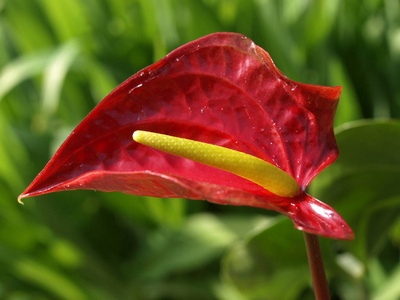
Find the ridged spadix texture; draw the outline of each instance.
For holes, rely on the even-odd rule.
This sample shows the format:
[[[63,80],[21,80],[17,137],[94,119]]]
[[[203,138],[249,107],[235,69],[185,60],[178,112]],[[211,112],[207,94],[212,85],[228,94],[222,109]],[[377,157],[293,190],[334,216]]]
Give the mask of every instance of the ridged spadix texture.
[[[326,204],[308,195],[305,191],[310,182],[319,172],[336,159],[338,152],[333,132],[333,120],[341,89],[304,84],[292,81],[279,72],[266,52],[243,35],[232,33],[216,33],[187,44],[177,49],[160,61],[138,72],[110,93],[75,129],[43,170],[18,199],[51,192],[79,189],[92,189],[104,191],[117,191],[138,195],[199,199],[221,204],[244,205],[276,210],[290,217],[298,229],[332,238],[349,239],[353,237],[352,231],[338,213]],[[295,179],[301,189],[295,197],[278,196],[257,184],[227,171],[163,152],[135,142],[131,135],[137,130],[155,132],[224,147],[251,155],[274,165]]]
[[[145,131],[135,131],[132,138],[137,142],[168,153],[210,166],[227,171],[251,181],[279,196],[286,197],[295,197],[299,192],[299,186],[293,177],[273,165],[254,156],[227,148],[177,137]]]

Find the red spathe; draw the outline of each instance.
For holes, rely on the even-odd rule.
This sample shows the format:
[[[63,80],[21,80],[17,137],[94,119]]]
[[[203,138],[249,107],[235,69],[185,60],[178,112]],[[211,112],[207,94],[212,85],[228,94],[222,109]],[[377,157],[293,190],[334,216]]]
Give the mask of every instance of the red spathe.
[[[170,53],[167,57],[135,74],[110,93],[82,122],[71,134],[44,169],[19,198],[64,190],[91,189],[161,197],[177,197],[208,200],[214,203],[252,206],[276,210],[290,217],[299,229],[331,238],[352,239],[353,233],[341,217],[327,205],[308,195],[304,191],[312,179],[324,168],[336,159],[338,152],[333,132],[333,120],[341,89],[303,84],[288,79],[276,68],[268,54],[245,36],[233,33],[216,33],[189,43]],[[256,184],[228,172],[170,155],[132,141],[132,133],[137,130],[144,130],[176,136],[226,147],[253,155],[274,164],[294,177],[303,191],[297,197],[289,198],[276,196]]]

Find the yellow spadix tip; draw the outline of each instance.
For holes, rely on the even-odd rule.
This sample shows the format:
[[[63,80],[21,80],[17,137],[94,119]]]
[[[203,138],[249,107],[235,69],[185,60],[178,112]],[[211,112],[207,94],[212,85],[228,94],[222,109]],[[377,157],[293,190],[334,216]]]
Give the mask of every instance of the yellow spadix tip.
[[[299,187],[295,179],[290,175],[272,164],[254,156],[238,151],[219,146],[187,139],[151,132],[138,130],[133,133],[133,139],[139,143],[167,153],[195,161],[210,166],[227,171],[253,182],[261,186],[271,192],[279,196],[286,197],[295,197],[299,192]]]

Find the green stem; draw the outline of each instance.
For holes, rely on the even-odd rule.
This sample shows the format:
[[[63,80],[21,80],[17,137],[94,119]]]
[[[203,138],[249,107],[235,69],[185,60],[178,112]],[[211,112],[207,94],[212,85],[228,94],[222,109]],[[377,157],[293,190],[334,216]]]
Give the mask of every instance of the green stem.
[[[308,258],[312,279],[316,300],[329,300],[330,298],[329,292],[328,285],[325,273],[322,256],[319,243],[318,236],[304,232],[304,236],[307,252]]]

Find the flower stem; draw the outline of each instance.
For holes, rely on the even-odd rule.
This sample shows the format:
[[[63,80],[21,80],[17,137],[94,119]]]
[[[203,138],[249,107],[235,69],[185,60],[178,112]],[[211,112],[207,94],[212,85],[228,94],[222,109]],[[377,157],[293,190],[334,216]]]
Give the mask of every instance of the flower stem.
[[[321,251],[319,243],[318,236],[310,233],[304,232],[304,236],[307,252],[308,258],[312,279],[314,290],[316,300],[329,300],[330,298],[327,280],[326,278]]]

